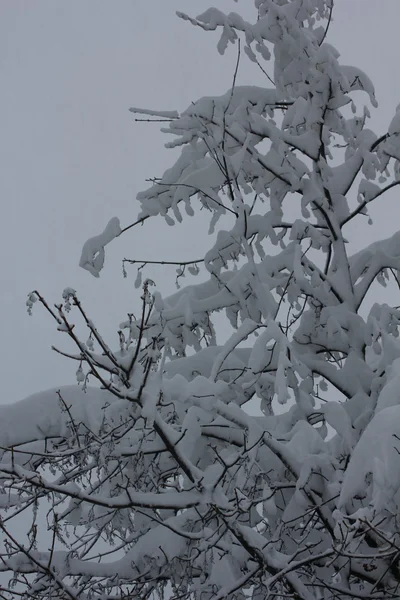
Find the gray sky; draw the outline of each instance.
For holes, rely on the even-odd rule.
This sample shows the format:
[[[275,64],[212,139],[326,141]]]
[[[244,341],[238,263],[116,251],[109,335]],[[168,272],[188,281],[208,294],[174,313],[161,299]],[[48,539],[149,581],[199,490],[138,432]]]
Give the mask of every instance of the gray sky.
[[[74,382],[75,365],[50,351],[53,342],[62,347],[65,341],[41,307],[36,306],[32,318],[25,311],[26,294],[36,287],[51,303],[59,300],[64,286],[76,288],[94,321],[117,343],[117,324],[138,307],[134,289],[135,269],[130,280],[122,279],[121,258],[196,258],[207,246],[205,223],[187,219],[183,225],[170,228],[160,219],[120,238],[110,245],[102,277],[98,281],[77,266],[83,241],[101,231],[112,216],[119,215],[123,227],[134,220],[138,211],[135,194],[147,186],[145,178],[159,175],[172,163],[175,154],[162,148],[165,141],[155,125],[134,122],[129,106],[182,110],[200,96],[222,94],[231,84],[236,55],[233,48],[222,58],[215,48],[217,38],[176,18],[174,10],[184,10],[195,16],[213,4],[212,0],[118,0],[0,0],[0,187],[1,207],[0,234],[0,333],[2,340],[0,375],[4,383],[0,402],[11,402],[41,389]],[[397,44],[400,7],[399,0],[337,0],[329,41],[340,51],[343,63],[361,67],[374,82],[380,107],[373,113],[372,126],[379,135],[385,130],[400,99]],[[388,236],[398,228],[400,209],[395,193],[372,212],[377,221],[373,236]],[[265,84],[265,77],[244,58],[240,70],[239,83]],[[174,272],[153,271],[161,293],[173,291]],[[250,0],[234,3],[230,0],[213,0],[222,10],[250,13]],[[360,246],[371,239],[372,231],[358,232],[354,245]]]

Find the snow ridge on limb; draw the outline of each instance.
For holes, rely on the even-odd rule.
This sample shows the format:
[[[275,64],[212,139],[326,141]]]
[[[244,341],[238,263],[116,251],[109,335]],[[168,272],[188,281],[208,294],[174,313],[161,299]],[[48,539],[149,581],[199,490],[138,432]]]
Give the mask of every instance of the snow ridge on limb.
[[[121,234],[121,230],[119,220],[117,217],[113,217],[109,222],[102,233],[87,240],[83,246],[79,265],[83,268],[87,270],[96,277],[99,277],[99,274],[104,265],[105,255],[105,246]]]
[[[118,348],[113,351],[89,317],[73,289],[64,290],[63,302],[51,308],[37,290],[28,297],[28,310],[38,301],[55,320],[59,332],[75,344],[75,354],[57,349],[77,362],[77,380],[87,394],[69,389],[28,400],[33,423],[17,431],[20,409],[5,408],[3,414],[0,507],[8,509],[0,527],[8,544],[1,555],[0,570],[11,573],[17,586],[31,585],[36,598],[156,598],[167,593],[184,600],[292,598],[304,600],[331,600],[338,598],[390,599],[398,597],[400,455],[398,423],[400,347],[399,340],[400,310],[394,298],[366,309],[373,284],[398,281],[399,233],[350,255],[345,226],[356,218],[361,228],[370,203],[383,201],[385,193],[399,184],[399,114],[380,138],[366,128],[370,110],[354,105],[354,91],[364,91],[373,107],[376,103],[372,83],[360,70],[340,65],[338,52],[325,41],[332,13],[331,0],[257,0],[254,23],[213,8],[196,18],[180,14],[184,20],[205,30],[221,30],[220,53],[239,40],[246,56],[262,66],[274,56],[274,89],[240,85],[234,76],[233,88],[221,97],[204,96],[182,113],[144,110],[141,114],[171,120],[165,131],[175,136],[168,146],[182,150],[175,164],[138,197],[142,207],[137,224],[160,214],[170,224],[182,221],[182,205],[190,217],[201,207],[210,211],[210,232],[220,225],[213,245],[200,260],[160,261],[165,267],[176,265],[181,282],[187,271],[205,277],[166,298],[144,277],[139,308],[120,324]],[[115,221],[108,233],[88,244],[85,260],[96,275],[102,265],[105,245],[122,230]],[[53,541],[43,544],[36,532],[35,510],[45,498]],[[9,523],[23,515],[33,515],[27,541],[17,541]],[[217,333],[220,312],[232,328],[225,340]],[[89,331],[86,342],[78,334],[77,320]],[[50,416],[33,418],[40,405]],[[100,392],[87,385],[94,381],[104,389]],[[139,263],[140,275],[148,263]]]

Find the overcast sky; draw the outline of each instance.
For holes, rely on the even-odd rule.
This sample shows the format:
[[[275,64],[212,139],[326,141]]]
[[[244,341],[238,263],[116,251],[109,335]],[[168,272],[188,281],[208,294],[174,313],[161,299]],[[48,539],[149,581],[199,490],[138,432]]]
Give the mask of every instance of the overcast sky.
[[[87,238],[100,232],[113,215],[119,216],[123,226],[133,221],[138,211],[135,194],[147,186],[145,178],[160,175],[171,164],[175,154],[162,148],[165,141],[154,124],[134,123],[129,106],[182,110],[201,96],[223,94],[230,86],[237,54],[232,47],[224,58],[216,52],[216,35],[206,33],[175,17],[176,9],[195,15],[209,7],[209,0],[117,0],[0,0],[0,188],[1,208],[0,231],[0,332],[2,345],[0,375],[4,383],[0,403],[11,402],[45,388],[74,382],[75,365],[51,352],[53,342],[62,347],[65,340],[39,305],[30,318],[25,311],[26,294],[36,288],[51,302],[58,301],[65,286],[77,289],[91,316],[115,343],[117,328],[128,312],[135,312],[134,271],[128,280],[122,279],[121,260],[124,256],[135,258],[194,258],[207,247],[205,224],[188,220],[179,227],[170,228],[161,221],[148,224],[114,241],[110,248],[102,277],[98,281],[77,266],[82,245]],[[329,41],[341,52],[341,62],[361,67],[375,83],[379,107],[373,114],[372,126],[379,134],[384,132],[400,99],[400,81],[398,75],[398,24],[400,20],[400,0],[337,0]],[[375,236],[388,236],[398,228],[400,209],[395,193],[373,212],[376,219],[376,231],[358,232],[354,241],[356,248]],[[269,85],[245,58],[240,69],[239,83]],[[251,12],[251,0],[219,0],[213,3],[225,11]],[[154,272],[161,292],[173,291],[173,273]]]

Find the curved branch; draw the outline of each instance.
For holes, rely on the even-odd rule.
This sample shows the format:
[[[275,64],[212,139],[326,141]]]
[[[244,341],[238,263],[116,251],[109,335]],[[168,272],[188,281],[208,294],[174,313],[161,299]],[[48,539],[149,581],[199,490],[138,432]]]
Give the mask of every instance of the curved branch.
[[[379,197],[389,190],[395,187],[400,184],[400,179],[391,183],[384,188],[383,188],[378,192],[371,198],[360,203],[358,207],[349,215],[341,222],[341,226],[343,226],[352,220],[356,216],[362,212],[366,206]]]

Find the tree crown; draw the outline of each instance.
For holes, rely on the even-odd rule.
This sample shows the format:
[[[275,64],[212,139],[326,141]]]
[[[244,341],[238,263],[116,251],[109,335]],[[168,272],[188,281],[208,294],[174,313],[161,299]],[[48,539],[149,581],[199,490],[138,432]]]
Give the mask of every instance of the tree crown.
[[[140,315],[130,315],[120,326],[118,351],[112,351],[88,315],[74,289],[64,289],[63,302],[52,308],[37,290],[28,296],[28,310],[38,299],[77,348],[75,355],[59,350],[78,362],[77,377],[82,389],[73,386],[40,394],[6,411],[1,472],[6,519],[0,525],[7,540],[0,570],[14,572],[9,590],[28,585],[35,598],[141,598],[262,599],[396,598],[398,584],[399,426],[398,373],[400,350],[398,341],[399,307],[376,303],[364,311],[365,301],[375,280],[385,285],[390,276],[399,284],[400,233],[350,254],[346,226],[367,217],[368,205],[399,184],[400,116],[398,110],[384,136],[367,129],[368,108],[356,109],[353,92],[363,91],[375,108],[374,85],[361,70],[339,64],[339,54],[326,40],[333,9],[332,0],[256,0],[255,23],[214,8],[195,18],[179,12],[180,18],[206,31],[219,29],[218,51],[223,54],[229,44],[237,45],[238,66],[244,55],[261,67],[273,59],[273,72],[267,87],[239,86],[236,69],[231,88],[222,96],[201,98],[182,113],[132,108],[133,113],[169,122],[163,131],[174,136],[167,146],[182,149],[175,164],[138,196],[142,208],[136,222],[122,229],[117,218],[111,219],[103,233],[85,242],[80,265],[98,277],[104,262],[105,246],[134,226],[160,215],[171,225],[183,221],[183,212],[194,218],[199,207],[210,213],[210,233],[219,227],[213,244],[203,258],[187,257],[176,263],[177,277],[202,275],[202,281],[187,285],[165,299],[143,275],[148,260],[124,260],[138,266],[137,286],[142,288]],[[49,552],[40,551],[35,516],[45,497],[51,501],[47,519],[54,538]],[[27,543],[18,541],[7,523],[34,507],[34,516]],[[222,342],[216,334],[215,315],[225,314],[232,333]],[[14,429],[22,410],[35,411],[43,409],[19,430]],[[84,342],[74,329],[73,314],[82,319],[90,337]],[[104,388],[88,387],[93,379]]]

